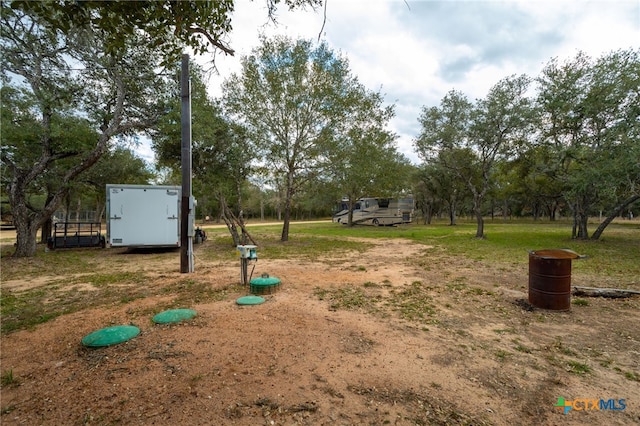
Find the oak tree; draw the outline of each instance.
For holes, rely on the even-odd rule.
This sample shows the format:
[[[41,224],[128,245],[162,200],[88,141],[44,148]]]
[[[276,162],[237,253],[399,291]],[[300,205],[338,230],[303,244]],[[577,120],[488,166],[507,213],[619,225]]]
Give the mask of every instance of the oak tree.
[[[247,127],[258,157],[262,158],[262,163],[274,186],[284,191],[284,221],[281,240],[287,242],[293,200],[297,193],[319,176],[330,174],[329,168],[333,154],[341,149],[338,141],[346,135],[356,121],[355,117],[365,111],[368,104],[362,86],[351,73],[347,61],[333,52],[325,43],[314,45],[310,40],[295,40],[285,37],[278,37],[271,39],[263,39],[261,45],[243,59],[241,73],[231,75],[223,84],[223,102],[227,112],[233,118]]]

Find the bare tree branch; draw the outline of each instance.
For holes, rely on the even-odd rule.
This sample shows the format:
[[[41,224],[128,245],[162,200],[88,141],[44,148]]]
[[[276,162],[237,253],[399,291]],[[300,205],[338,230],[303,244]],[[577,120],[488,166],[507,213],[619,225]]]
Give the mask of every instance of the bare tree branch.
[[[318,37],[318,43],[320,40],[326,23],[327,13],[327,6],[328,0],[325,0],[324,5],[323,21],[322,26],[319,32]]]

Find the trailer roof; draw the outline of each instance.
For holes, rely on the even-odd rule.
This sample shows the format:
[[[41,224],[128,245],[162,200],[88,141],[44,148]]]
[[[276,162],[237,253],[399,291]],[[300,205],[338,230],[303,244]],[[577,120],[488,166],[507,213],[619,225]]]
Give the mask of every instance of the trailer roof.
[[[106,188],[117,188],[140,189],[181,189],[181,185],[154,185],[132,184],[106,184]]]

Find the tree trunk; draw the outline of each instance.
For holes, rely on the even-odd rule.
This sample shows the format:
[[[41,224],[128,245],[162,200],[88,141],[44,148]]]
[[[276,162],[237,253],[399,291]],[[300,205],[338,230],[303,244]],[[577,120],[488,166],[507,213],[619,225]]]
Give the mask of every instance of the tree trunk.
[[[232,237],[234,245],[235,246],[241,245],[241,239],[236,226],[235,222],[232,217],[232,215],[222,195],[220,201],[222,212],[221,216],[225,223]]]
[[[576,208],[574,218],[575,223],[574,225],[574,229],[578,228],[577,229],[577,233],[575,236],[576,239],[588,239],[588,215],[584,208],[584,203],[580,199],[576,204]]]
[[[84,221],[81,217],[81,201],[79,197],[76,204],[76,221],[81,222],[79,221]]]
[[[576,200],[572,207],[573,211],[572,239],[588,239],[588,213],[585,207],[588,203],[583,196],[577,196]]]
[[[38,225],[30,220],[26,222],[21,220],[16,222],[15,221],[17,239],[16,240],[16,250],[13,256],[16,257],[33,257],[36,253],[36,248]]]
[[[46,244],[48,240],[52,235],[53,225],[52,217],[50,215],[42,225],[41,229],[41,233],[40,242]],[[53,196],[48,190],[45,205],[47,205],[53,200]]]
[[[475,238],[481,239],[485,238],[484,231],[484,220],[482,214],[481,208],[482,202],[482,198],[475,196],[474,199],[474,211],[476,219],[477,224],[477,228]]]
[[[16,167],[12,166],[14,174],[13,180],[10,185],[9,195],[16,226],[17,240],[16,250],[13,257],[31,257],[35,255],[37,236],[37,231],[43,223],[51,217],[57,208],[68,195],[68,186],[62,185],[41,210],[36,213],[29,211],[26,206],[25,191],[26,186],[36,178],[52,162],[52,158],[44,154],[26,175],[19,172]],[[103,133],[100,137],[95,149],[87,154],[76,166],[66,173],[63,179],[63,183],[71,182],[83,171],[94,165],[106,150],[110,136]]]
[[[348,202],[348,211],[347,222],[347,226],[352,227],[354,226],[353,219],[353,213],[355,202],[355,198],[354,198],[350,196]]]
[[[47,240],[52,236],[53,226],[53,222],[51,217],[49,217],[44,223],[41,228],[40,244],[41,243],[45,244],[49,241]]]
[[[426,203],[426,204],[422,210],[423,210],[423,214],[424,222],[425,225],[430,225],[432,220],[433,211],[433,207],[431,203]]]
[[[449,212],[450,226],[455,226],[456,224],[457,217],[456,206],[456,199],[455,197],[448,199],[449,208]]]
[[[624,208],[631,204],[640,199],[640,194],[635,194],[624,201],[623,203],[614,208],[610,214],[607,217],[598,227],[591,237],[592,240],[598,240],[606,227],[621,213]]]
[[[290,207],[291,202],[288,195],[287,198],[285,202],[284,214],[283,229],[282,227],[281,241],[284,242],[288,241],[290,222],[290,216],[291,214]]]
[[[95,222],[100,222],[101,224],[104,218],[105,210],[106,206],[105,203],[98,202],[96,205],[96,213]]]
[[[482,212],[479,210],[475,212],[477,224],[477,229],[475,237],[479,239],[481,239],[485,238],[484,231],[484,220],[482,216]]]
[[[16,249],[12,257],[35,257],[37,241],[37,232],[41,225],[42,219],[41,221],[40,215],[34,215],[29,213],[26,208],[20,209],[14,204],[12,209],[14,220],[14,224],[16,228]]]
[[[588,230],[588,216],[586,213],[582,212],[578,217],[579,218],[578,227],[578,239],[589,239]]]
[[[54,197],[47,203],[42,211],[35,213],[28,209],[24,188],[29,178],[25,178],[21,176],[15,176],[10,186],[9,196],[12,209],[13,218],[16,229],[16,249],[13,255],[15,257],[35,257],[37,241],[37,231],[51,216],[56,206],[60,201]]]
[[[293,176],[290,172],[287,177],[288,181],[287,182],[286,194],[285,198],[284,219],[281,237],[281,241],[284,242],[288,241],[290,223],[291,213],[291,209],[293,193]]]

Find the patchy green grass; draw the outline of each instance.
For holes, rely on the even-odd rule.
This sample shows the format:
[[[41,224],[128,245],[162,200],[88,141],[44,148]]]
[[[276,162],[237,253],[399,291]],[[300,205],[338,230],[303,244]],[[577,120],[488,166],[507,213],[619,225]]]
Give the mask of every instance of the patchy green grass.
[[[633,381],[640,382],[640,374],[632,372],[625,372],[624,375],[626,379]]]
[[[331,289],[324,289],[316,288],[314,292],[317,297],[321,300],[325,300],[329,301],[330,309],[337,310],[341,309],[348,310],[361,310],[367,312],[372,312],[376,310],[376,304],[379,298],[366,293],[366,288],[361,288],[350,285]]]
[[[14,405],[9,405],[5,407],[3,407],[0,409],[0,413],[4,415],[10,413],[16,409],[16,406]]]
[[[589,301],[585,299],[579,298],[573,298],[571,301],[572,304],[576,306],[589,306]]]
[[[0,299],[0,314],[2,317],[1,332],[9,332],[25,328],[30,328],[48,321],[68,311],[62,307],[53,309],[50,311],[43,309],[42,302],[48,295],[47,290],[37,289],[16,294],[7,290],[3,290]]]
[[[592,371],[590,367],[587,364],[581,363],[577,361],[569,360],[567,363],[568,371],[575,374],[581,375],[589,373]]]
[[[435,314],[435,308],[429,303],[432,299],[432,287],[424,285],[421,281],[416,281],[398,290],[393,289],[386,303],[393,311],[397,312],[402,319],[421,323],[433,323],[433,317]]]
[[[634,223],[610,224],[600,242],[570,240],[571,222],[495,221],[486,222],[486,239],[474,239],[475,223],[462,221],[456,226],[449,226],[444,222],[436,222],[432,225],[416,225],[393,227],[349,227],[331,223],[292,223],[289,241],[280,242],[281,225],[253,226],[250,230],[258,245],[258,257],[271,259],[314,260],[331,255],[331,262],[352,261],[372,245],[362,240],[384,238],[405,238],[430,246],[416,256],[415,262],[427,268],[438,267],[427,259],[441,254],[482,261],[487,267],[507,268],[528,263],[528,250],[535,249],[565,247],[587,255],[588,259],[573,262],[575,273],[613,280],[622,288],[638,288],[637,278],[640,274],[640,227]],[[36,326],[58,316],[91,307],[128,303],[133,300],[155,295],[175,294],[175,305],[224,297],[225,291],[212,290],[207,284],[187,279],[173,279],[163,283],[156,283],[149,273],[131,268],[119,269],[121,261],[135,265],[137,254],[108,252],[115,249],[58,250],[47,252],[40,245],[35,258],[15,259],[2,254],[0,276],[2,282],[13,280],[45,280],[45,284],[30,290],[14,291],[4,288],[0,295],[1,329],[3,333]],[[390,284],[368,282],[360,287],[344,287],[325,294],[335,309],[360,309],[377,313],[383,308],[409,321],[428,323],[435,321],[435,304],[431,299],[434,290],[421,283],[393,289]],[[207,246],[197,254],[215,262],[237,261],[237,254],[226,229],[208,230]],[[464,278],[443,276],[447,291],[455,295],[476,297],[490,295],[489,291],[469,284]],[[162,262],[170,258],[178,264],[178,252],[146,253],[145,258],[152,256]],[[557,351],[571,356],[575,351],[561,347],[561,341]],[[574,306],[587,306],[589,302],[575,298]],[[390,291],[384,297],[380,295],[383,287]],[[366,271],[365,266],[356,266],[358,271]]]
[[[420,282],[415,282],[398,289],[391,289],[388,295],[384,296],[378,292],[381,286],[370,282],[365,282],[361,288],[353,285],[341,286],[330,289],[316,287],[313,292],[318,299],[329,302],[330,309],[358,310],[364,312],[385,316],[395,313],[397,317],[411,322],[431,324],[435,322],[434,317],[436,312],[434,307],[428,303],[432,298],[430,292],[432,288]]]
[[[509,357],[512,355],[507,351],[503,350],[497,350],[494,354],[499,361],[504,361]]]
[[[533,352],[532,349],[527,347],[523,345],[518,343],[514,348],[516,351],[529,354]]]
[[[504,221],[496,219],[485,221],[485,239],[475,239],[476,222],[459,220],[457,226],[450,226],[444,221],[437,221],[430,225],[414,225],[393,227],[347,226],[331,223],[322,223],[296,224],[291,228],[290,239],[293,241],[300,237],[322,237],[336,239],[347,237],[366,238],[404,238],[435,247],[431,250],[497,265],[510,264],[528,264],[528,251],[533,250],[553,248],[568,248],[588,257],[585,259],[573,262],[574,273],[582,273],[614,278],[624,288],[638,285],[637,277],[640,276],[640,262],[636,261],[640,254],[640,226],[635,222],[626,223],[622,222],[609,225],[599,241],[585,241],[571,239],[571,221],[565,220],[552,222],[525,220]],[[273,238],[280,230],[280,226],[260,227],[264,235],[270,234]],[[591,223],[590,232],[594,231],[596,225]]]
[[[34,276],[49,276],[77,274],[92,271],[99,267],[100,263],[96,254],[102,249],[72,250],[60,250],[45,252],[43,246],[38,246],[35,257],[19,259],[15,259],[7,255],[12,253],[3,252],[2,263],[2,267],[0,271],[0,279],[4,281]]]
[[[372,246],[371,244],[323,235],[321,231],[318,235],[300,235],[291,233],[289,241],[284,242],[280,241],[280,227],[272,225],[250,228],[251,235],[256,241],[258,258],[281,259],[309,259],[314,260],[324,255],[332,255],[339,251],[356,258],[358,253],[362,253]],[[216,229],[207,231],[208,239],[208,245],[215,256],[220,258],[220,260],[237,258],[237,254],[233,248],[233,241],[226,230]]]
[[[493,330],[495,333],[500,335],[510,333],[508,334],[513,334],[517,333],[517,330],[514,328],[507,328],[505,329],[495,329]]]
[[[79,311],[87,308],[105,306],[122,305],[141,298],[169,294],[173,295],[171,302],[163,304],[154,309],[176,308],[204,302],[224,300],[232,293],[238,291],[238,287],[232,286],[213,288],[208,281],[200,281],[189,279],[180,279],[166,282],[160,285],[139,285],[145,274],[96,274],[95,281],[87,280],[95,286],[93,290],[76,288],[71,281],[68,287],[62,288],[57,285],[43,286],[33,289],[19,292],[3,290],[0,300],[1,329],[3,333],[32,328],[59,316]],[[128,278],[130,281],[119,281],[118,279]]]
[[[5,386],[14,386],[18,384],[18,380],[17,379],[14,375],[12,369],[7,370],[3,371],[0,377],[0,385],[4,387]]]

